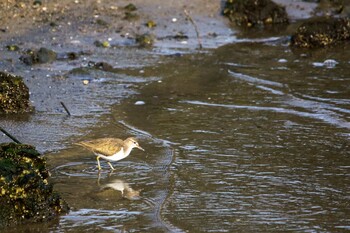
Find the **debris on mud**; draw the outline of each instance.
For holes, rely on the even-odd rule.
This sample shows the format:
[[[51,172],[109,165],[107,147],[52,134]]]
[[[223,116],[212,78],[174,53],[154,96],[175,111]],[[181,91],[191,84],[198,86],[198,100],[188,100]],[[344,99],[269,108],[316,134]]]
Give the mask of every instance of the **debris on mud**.
[[[291,39],[291,46],[305,48],[311,48],[324,47],[328,46],[350,39],[350,19],[334,18],[320,18],[318,19],[313,19],[300,25],[296,32]]]
[[[0,144],[0,220],[0,228],[16,224],[34,222],[38,222],[49,221],[60,214],[68,212],[69,208],[66,202],[58,194],[53,191],[53,186],[48,182],[49,173],[46,167],[46,162],[35,149],[33,146],[21,144],[9,143]]]
[[[288,23],[288,17],[286,11],[284,7],[278,5],[270,0],[227,0],[223,12],[223,14],[228,17],[231,21],[235,23],[239,26],[243,26],[250,27],[268,25],[273,24],[284,23]]]
[[[98,47],[107,48],[111,47],[110,43],[107,41],[102,41],[96,40],[94,43],[95,46]]]
[[[0,113],[18,113],[29,112],[33,110],[30,104],[29,97],[29,90],[23,81],[22,77],[18,76],[8,73],[0,71]]]

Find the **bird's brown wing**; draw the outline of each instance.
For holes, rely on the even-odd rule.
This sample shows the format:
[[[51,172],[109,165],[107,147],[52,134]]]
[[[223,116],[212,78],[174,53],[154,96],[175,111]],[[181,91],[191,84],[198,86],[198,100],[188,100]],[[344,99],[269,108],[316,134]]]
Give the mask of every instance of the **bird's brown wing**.
[[[76,143],[78,145],[80,145],[96,153],[101,154],[108,156],[111,156],[116,153],[121,149],[123,145],[123,141],[121,139],[111,138],[100,138],[102,139],[97,139],[88,141],[84,141]]]

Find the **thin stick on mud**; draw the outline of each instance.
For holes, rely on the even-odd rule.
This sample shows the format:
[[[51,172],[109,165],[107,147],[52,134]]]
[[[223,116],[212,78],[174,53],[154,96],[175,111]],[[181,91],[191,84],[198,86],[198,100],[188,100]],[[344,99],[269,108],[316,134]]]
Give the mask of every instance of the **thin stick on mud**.
[[[71,114],[66,106],[63,102],[60,102],[63,107],[67,113],[69,115],[67,116],[71,116]]]
[[[2,132],[16,143],[18,144],[22,144],[22,143],[9,133],[4,129],[1,127],[0,128],[1,133]]]
[[[188,10],[184,9],[184,12],[186,16],[192,24],[194,26],[197,37],[198,42],[199,46],[200,51],[203,47],[201,41],[201,39],[198,28],[196,24],[190,15],[187,11]]]

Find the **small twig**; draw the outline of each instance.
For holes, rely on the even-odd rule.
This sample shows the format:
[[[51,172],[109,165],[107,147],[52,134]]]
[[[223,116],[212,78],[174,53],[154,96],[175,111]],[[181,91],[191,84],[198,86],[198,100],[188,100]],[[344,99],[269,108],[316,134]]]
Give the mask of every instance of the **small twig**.
[[[0,126],[0,131],[1,131],[7,136],[11,139],[18,144],[22,144],[22,143],[9,133],[4,129],[1,127]]]
[[[71,116],[71,114],[66,106],[63,102],[60,102],[63,107],[67,113],[69,115],[67,116]]]
[[[201,41],[201,39],[198,28],[196,24],[192,18],[189,14],[185,8],[184,11],[184,12],[186,16],[190,21],[193,25],[194,26],[197,37],[198,42],[199,46],[200,51],[203,47]]]

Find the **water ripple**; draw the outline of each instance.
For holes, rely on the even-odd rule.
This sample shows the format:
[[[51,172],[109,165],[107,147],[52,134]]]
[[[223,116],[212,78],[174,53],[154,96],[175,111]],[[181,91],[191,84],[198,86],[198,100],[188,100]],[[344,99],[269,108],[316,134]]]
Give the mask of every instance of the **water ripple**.
[[[200,101],[185,100],[179,102],[184,103],[190,104],[214,107],[222,107],[232,109],[245,109],[253,111],[268,111],[280,113],[290,114],[302,117],[305,117],[324,121],[325,122],[339,127],[344,128],[350,129],[350,123],[337,117],[338,116],[332,116],[328,113],[330,112],[322,113],[315,113],[303,112],[291,109],[289,109],[278,107],[273,107],[253,106],[241,105],[221,104],[211,103]]]

